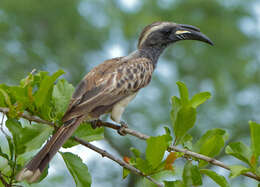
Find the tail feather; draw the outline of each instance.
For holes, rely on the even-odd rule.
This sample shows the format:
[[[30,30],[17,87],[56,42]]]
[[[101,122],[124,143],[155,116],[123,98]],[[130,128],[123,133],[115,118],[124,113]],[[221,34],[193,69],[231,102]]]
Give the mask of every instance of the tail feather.
[[[82,117],[75,120],[74,120],[69,124],[64,125],[59,128],[58,130],[44,146],[30,162],[17,174],[16,179],[17,181],[21,181],[25,180],[29,182],[30,183],[37,181],[41,175],[43,171],[47,166],[50,161],[62,146],[65,142],[70,137],[80,124],[83,120]]]

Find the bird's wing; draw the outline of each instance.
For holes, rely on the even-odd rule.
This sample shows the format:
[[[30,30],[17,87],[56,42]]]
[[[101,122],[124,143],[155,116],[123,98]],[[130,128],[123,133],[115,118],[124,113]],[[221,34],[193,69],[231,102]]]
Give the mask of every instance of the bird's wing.
[[[147,85],[150,81],[153,70],[153,66],[148,58],[136,58],[125,60],[121,57],[122,58],[117,58],[108,60],[91,70],[84,78],[80,83],[76,89],[74,93],[66,113],[63,118],[63,122],[65,122],[75,118],[83,115],[87,116],[90,114],[98,117],[100,115],[106,112],[111,109],[114,104],[137,91],[141,88]]]

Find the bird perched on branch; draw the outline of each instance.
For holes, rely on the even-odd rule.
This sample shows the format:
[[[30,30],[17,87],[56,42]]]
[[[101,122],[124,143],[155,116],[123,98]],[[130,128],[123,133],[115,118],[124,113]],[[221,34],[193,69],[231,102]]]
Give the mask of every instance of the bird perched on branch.
[[[134,98],[140,89],[148,85],[151,79],[153,72],[156,67],[159,56],[167,46],[178,41],[185,40],[198,40],[213,45],[212,41],[208,37],[201,33],[199,28],[190,25],[171,23],[173,22],[155,22],[145,27],[140,35],[138,43],[138,49],[127,56],[110,59],[105,61],[101,64],[91,70],[78,85],[73,95],[67,110],[62,120],[64,124],[58,130],[32,160],[20,171],[16,177],[17,181],[26,180],[31,183],[37,181],[48,164],[53,157],[66,141],[83,121],[93,121],[99,118],[102,114],[111,113],[111,119],[118,123],[123,124],[120,120],[121,116],[129,102]]]

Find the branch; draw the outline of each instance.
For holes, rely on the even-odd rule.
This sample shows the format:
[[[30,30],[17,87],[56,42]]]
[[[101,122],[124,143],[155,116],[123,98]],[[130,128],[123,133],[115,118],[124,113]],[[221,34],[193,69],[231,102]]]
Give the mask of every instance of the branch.
[[[185,154],[193,157],[199,159],[206,161],[214,165],[221,167],[225,169],[230,170],[230,168],[222,162],[213,158],[207,156],[194,152],[190,151],[186,149],[179,148],[175,146],[171,145],[168,149],[169,153],[171,151],[181,152]],[[122,129],[123,133],[129,134],[136,137],[140,139],[141,139],[145,140],[151,137],[134,130],[127,128]],[[122,127],[121,126],[113,124],[113,123],[99,121],[99,126],[103,126],[108,127],[113,129],[118,130]],[[248,173],[241,174],[243,175],[254,179],[260,181],[260,177],[250,172],[246,172]]]
[[[206,161],[212,164],[213,165],[215,165],[221,167],[230,171],[231,169],[226,165],[222,162],[216,159],[200,154],[190,151],[186,149],[179,148],[175,146],[170,146],[169,149],[173,151],[180,152],[181,152],[185,154],[196,158],[199,159]],[[242,175],[252,178],[256,180],[260,181],[260,177],[256,175],[251,172],[245,172],[247,173],[243,173]]]
[[[100,154],[101,154],[102,157],[106,157],[116,162],[123,167],[133,172],[146,178],[155,184],[160,187],[164,186],[163,185],[159,183],[149,176],[146,175],[136,168],[125,162],[120,159],[113,156],[113,155],[102,149],[97,147],[90,143],[79,138],[74,136],[74,137],[71,138],[76,141],[82,145],[83,145],[91,149]]]
[[[136,168],[129,164],[116,157],[104,150],[98,147],[94,146],[94,145],[75,136],[73,136],[72,139],[84,146],[89,148],[93,150],[102,155],[102,157],[106,157],[114,161],[123,167],[131,171],[132,172],[137,174],[146,178],[159,187],[163,187],[163,185],[154,180],[152,177],[146,175]],[[27,114],[23,113],[19,116],[30,121],[34,121],[35,122],[49,125],[55,128],[55,123],[53,123],[49,121],[44,120],[36,116],[34,116]],[[0,112],[1,112],[5,114],[9,112],[9,109],[7,108],[0,107]],[[3,183],[4,182],[6,181],[2,181],[2,178],[0,174],[0,179]],[[7,182],[6,184],[8,185]]]
[[[56,124],[46,120],[44,120],[38,117],[39,116],[35,116],[25,113],[21,113],[19,116],[23,118],[28,120],[29,121],[34,121],[34,122],[46,124],[54,127],[55,125]],[[6,114],[10,111],[9,108],[1,107],[0,108],[0,112],[4,113],[5,114]]]
[[[193,157],[199,159],[206,161],[214,165],[221,167],[225,169],[230,170],[230,168],[222,162],[213,158],[197,153],[190,151],[186,149],[179,148],[175,146],[170,146],[168,149],[168,151],[172,151],[181,152],[185,154]],[[123,133],[129,134],[143,140],[150,138],[150,136],[143,134],[135,130],[129,129],[130,128],[125,128],[121,130],[123,131]],[[49,121],[44,120],[37,117],[38,116],[32,116],[24,113],[20,116],[30,121],[34,121],[40,123],[47,124],[53,126],[55,126],[55,124]],[[103,122],[99,123],[99,126],[103,126],[111,128],[117,130],[119,130],[121,127],[112,123],[106,122]],[[254,179],[258,181],[260,181],[260,177],[256,175],[251,172],[246,172],[248,173],[241,174],[243,175]],[[6,113],[9,112],[9,109],[7,108],[0,107],[0,112]],[[100,152],[99,153],[101,154],[103,150]],[[117,162],[117,163],[121,165],[121,164]],[[80,142],[79,142],[79,143],[83,144]]]

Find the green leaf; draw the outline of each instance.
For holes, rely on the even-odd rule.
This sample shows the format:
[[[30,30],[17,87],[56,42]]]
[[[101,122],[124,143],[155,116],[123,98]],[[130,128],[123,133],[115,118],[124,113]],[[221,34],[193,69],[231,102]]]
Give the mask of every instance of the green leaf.
[[[61,119],[66,111],[67,108],[70,100],[74,91],[74,87],[65,80],[64,79],[60,79],[62,80],[59,80],[55,86],[54,86],[52,94],[52,98],[54,105],[54,109],[55,115],[57,119]]]
[[[9,118],[6,122],[6,126],[11,133],[12,133],[14,145],[15,145],[16,154],[22,154],[26,151],[29,151],[37,149],[41,147],[42,145],[50,135],[53,130],[50,126],[36,124],[28,126],[23,128],[18,120]]]
[[[165,152],[168,146],[167,135],[161,135],[163,136],[150,137],[150,138],[146,140],[147,144],[146,153],[146,158],[150,164],[151,164],[153,168],[156,168],[160,163],[161,162]]]
[[[134,166],[138,169],[144,173],[148,175],[153,171],[154,171],[151,164],[146,160],[143,159],[139,157],[134,160],[137,162],[133,163],[132,161],[130,162],[134,164],[132,165]]]
[[[9,87],[8,86],[4,84],[0,84],[0,90],[1,90],[5,91],[4,92],[4,93],[3,95],[2,91],[0,91],[0,107],[4,107],[8,106],[5,101],[5,99],[4,94],[8,94],[6,92],[6,91]]]
[[[250,169],[244,166],[240,165],[231,165],[233,166],[229,166],[231,170],[231,176],[230,174],[231,178],[234,178],[240,175],[249,171],[250,171]]]
[[[140,153],[141,154],[139,150],[133,147],[130,148],[130,149],[132,153],[133,153],[135,157],[140,157]]]
[[[175,123],[177,118],[177,115],[181,107],[181,101],[178,97],[174,96],[172,98],[172,109],[170,115],[173,127]]]
[[[178,111],[176,120],[173,127],[174,128],[174,132],[175,136],[178,141],[177,145],[178,144],[180,143],[179,141],[184,137],[188,130],[192,128],[194,126],[196,119],[196,110],[192,107],[186,106],[188,107],[183,107]]]
[[[170,127],[164,126],[165,131],[166,135],[171,136],[171,132],[169,128]]]
[[[6,91],[1,88],[0,89],[0,97],[3,97],[6,105],[11,108],[12,106],[12,104],[9,96]]]
[[[182,144],[184,148],[186,148],[190,150],[192,149],[192,141],[193,137],[189,134],[186,134],[182,139],[180,143]]]
[[[259,176],[260,176],[260,165],[256,170],[256,175]]]
[[[183,105],[188,103],[189,99],[189,97],[188,90],[186,86],[183,82],[179,81],[176,82],[176,83],[178,87],[180,95],[181,101]]]
[[[195,108],[196,108],[207,100],[211,97],[211,94],[208,92],[200,92],[202,93],[195,94],[190,101],[191,106]]]
[[[202,178],[198,168],[198,166],[191,164],[193,163],[189,161],[187,162],[186,163],[184,167],[183,174],[183,180],[184,184],[188,186],[197,185],[202,185]]]
[[[9,160],[9,156],[2,151],[1,146],[0,149],[0,156],[8,160]]]
[[[23,88],[27,86],[33,82],[34,80],[34,75],[31,73],[29,73],[29,75],[25,77],[25,78],[20,81],[20,86]]]
[[[192,186],[193,180],[192,182],[191,170],[192,164],[189,160],[184,166],[182,178],[183,178],[183,181],[186,186]]]
[[[167,147],[169,147],[172,143],[173,139],[171,135],[171,132],[169,128],[165,126],[164,128],[165,130],[165,136],[164,134],[165,138],[165,139],[167,143]]]
[[[48,173],[49,165],[47,165],[47,166],[43,171],[40,177],[37,181],[38,184],[40,182],[47,177]]]
[[[202,178],[198,168],[198,166],[194,165],[191,167],[191,173],[193,184],[193,185],[197,186],[198,185],[202,185]]]
[[[165,187],[187,187],[182,181],[178,180],[174,181],[164,181],[164,183]]]
[[[229,154],[246,163],[250,166],[251,165],[250,160],[252,156],[252,152],[248,146],[241,142],[233,142],[235,143],[230,143],[225,149],[226,154]]]
[[[123,179],[124,179],[130,174],[130,170],[129,170],[125,168],[123,168]]]
[[[192,149],[193,151],[210,157],[214,157],[219,154],[222,148],[223,148],[228,137],[227,132],[226,134],[225,130],[219,129],[211,129],[213,130],[208,130],[195,144]],[[208,163],[204,161],[200,161],[199,166],[200,168]]]
[[[35,97],[35,102],[37,107],[39,108],[45,103],[49,92],[57,78],[63,74],[64,74],[64,72],[63,70],[59,70],[56,72],[51,76],[44,76],[43,80],[40,82],[40,86],[38,91],[36,92]]]
[[[86,165],[82,162],[81,158],[76,155],[73,154],[68,152],[64,152],[66,153],[61,153],[62,156],[69,171],[73,177],[77,187],[86,187],[91,186],[91,177],[88,171],[88,169]]]
[[[100,140],[104,138],[104,128],[99,128],[93,129],[89,123],[82,123],[77,129],[74,133],[73,136],[76,136],[84,140],[89,142],[91,141]],[[64,148],[68,148],[79,144],[79,143],[74,141],[71,139],[70,139],[66,141],[66,142],[63,146]]]
[[[257,161],[260,154],[260,142],[259,144],[260,140],[260,124],[256,123],[257,122],[250,121],[249,123],[250,127],[251,137],[251,146],[254,154],[256,158]]]
[[[10,87],[10,94],[13,96],[17,103],[21,104],[25,107],[29,105],[30,103],[29,96],[28,98],[28,93],[26,88],[24,88],[17,86],[12,86],[14,87]]]
[[[39,124],[33,124],[22,129],[21,132],[20,142],[26,147],[26,151],[29,151],[34,150],[40,148],[43,144],[48,138],[51,134],[53,130],[53,128],[47,125]]]
[[[203,174],[207,175],[209,177],[219,185],[219,186],[224,187],[230,187],[230,186],[225,177],[220,175],[213,171],[208,169],[200,169],[200,172]]]
[[[17,155],[21,154],[25,152],[25,145],[20,140],[22,129],[22,127],[19,121],[18,120],[9,118],[9,119],[6,120],[5,124],[8,129],[11,133],[13,138],[13,142],[15,147],[15,152]]]
[[[13,142],[11,137],[10,136],[6,136],[7,141],[8,143],[10,154],[10,158],[12,159],[14,155],[15,150],[15,146]]]

